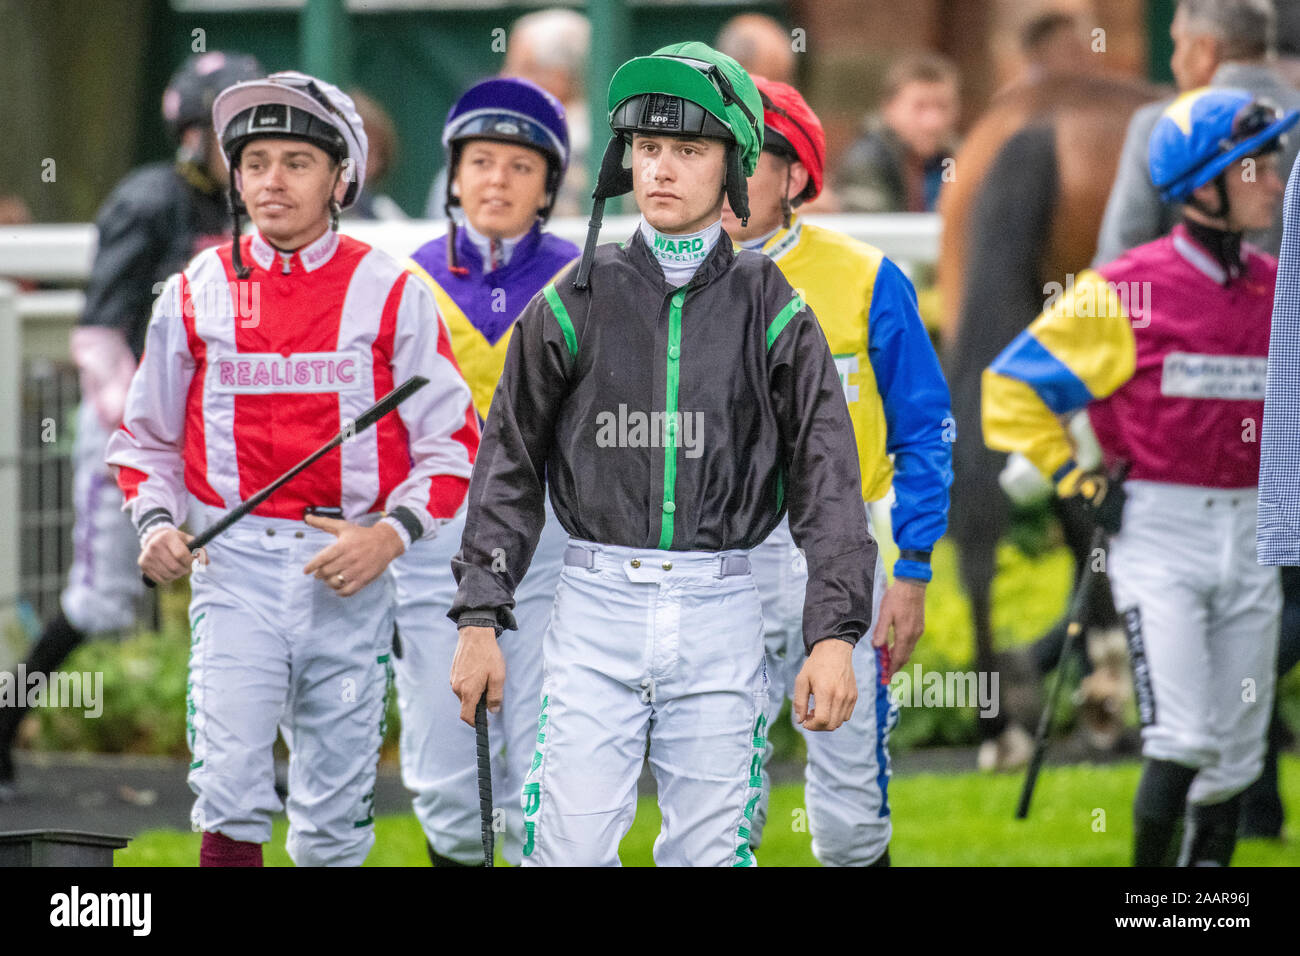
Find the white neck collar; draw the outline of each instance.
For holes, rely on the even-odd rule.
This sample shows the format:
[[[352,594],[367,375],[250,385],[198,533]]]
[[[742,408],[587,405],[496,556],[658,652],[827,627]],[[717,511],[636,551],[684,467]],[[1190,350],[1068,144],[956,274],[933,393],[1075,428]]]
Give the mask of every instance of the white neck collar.
[[[690,234],[664,234],[655,229],[642,216],[639,226],[643,240],[660,265],[668,282],[675,285],[683,284],[691,278],[709,255],[722,232],[721,218],[703,229]]]
[[[331,259],[340,244],[338,234],[328,227],[321,236],[296,250],[289,251],[279,250],[267,241],[258,229],[254,231],[250,246],[253,259],[260,267],[269,272],[289,273],[299,268],[309,273],[319,268]],[[279,266],[273,269],[278,258]]]
[[[515,237],[493,239],[479,232],[465,219],[463,223],[463,229],[480,254],[483,265],[484,272],[490,272],[508,264],[519,242],[531,232],[531,227]]]
[[[778,233],[784,226],[779,225],[762,236],[742,241],[740,244],[741,248],[755,251],[761,251],[764,245]]]

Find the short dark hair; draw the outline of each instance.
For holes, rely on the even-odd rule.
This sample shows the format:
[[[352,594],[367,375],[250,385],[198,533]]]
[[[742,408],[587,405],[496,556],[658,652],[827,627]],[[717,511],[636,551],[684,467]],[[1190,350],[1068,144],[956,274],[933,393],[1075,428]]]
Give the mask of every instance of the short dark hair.
[[[1023,53],[1032,57],[1044,43],[1050,40],[1053,35],[1064,30],[1079,31],[1079,20],[1072,14],[1060,11],[1049,11],[1033,17],[1025,23],[1020,32],[1020,46]]]
[[[893,63],[885,73],[883,87],[883,102],[888,102],[896,97],[906,85],[914,82],[933,83],[950,83],[956,87],[960,87],[960,74],[954,63],[942,55],[928,51],[905,55]]]

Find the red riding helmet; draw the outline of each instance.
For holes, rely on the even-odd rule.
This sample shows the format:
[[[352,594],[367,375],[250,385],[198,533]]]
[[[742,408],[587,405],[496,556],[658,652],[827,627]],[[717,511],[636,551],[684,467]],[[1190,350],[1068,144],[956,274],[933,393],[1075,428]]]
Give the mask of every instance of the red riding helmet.
[[[787,84],[753,74],[752,78],[759,91],[764,107],[765,142],[764,149],[796,159],[804,165],[809,174],[809,182],[798,198],[802,201],[812,200],[820,193],[823,185],[826,148],[825,134],[821,122],[799,92]]]

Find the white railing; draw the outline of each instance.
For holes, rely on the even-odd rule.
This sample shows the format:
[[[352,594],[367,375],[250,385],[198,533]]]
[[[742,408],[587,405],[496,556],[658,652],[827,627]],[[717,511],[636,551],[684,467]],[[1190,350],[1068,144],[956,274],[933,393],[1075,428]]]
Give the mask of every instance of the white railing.
[[[903,214],[877,215],[835,214],[806,217],[808,222],[833,228],[876,246],[892,258],[903,263],[930,263],[938,259],[939,219],[936,214]],[[421,245],[445,231],[444,223],[422,221],[345,223],[342,230],[399,258],[405,257]],[[584,216],[552,219],[549,230],[581,247],[585,240],[588,222]],[[621,241],[632,234],[638,221],[636,216],[607,216],[602,224],[601,239],[606,242]],[[4,262],[3,246],[0,246],[0,273]]]
[[[95,227],[87,224],[0,226],[0,276],[21,277],[44,282],[82,284],[88,277],[95,250]],[[808,222],[833,228],[878,247],[893,259],[907,263],[930,263],[937,258],[940,226],[937,214],[889,214],[881,215],[835,214],[807,216]],[[343,231],[400,258],[445,230],[445,223],[433,221],[360,222],[344,220]],[[581,246],[586,238],[587,220],[584,216],[552,219],[549,230]],[[604,241],[622,240],[631,234],[637,221],[635,216],[609,216],[604,221],[601,235]]]
[[[91,224],[0,226],[0,634],[12,619],[19,588],[20,475],[19,462],[21,436],[22,382],[24,362],[33,359],[66,360],[68,333],[83,308],[84,297],[79,287],[87,281],[95,253],[96,231]],[[835,229],[876,246],[904,266],[933,263],[937,259],[940,225],[937,214],[856,215],[856,214],[809,216],[806,221]],[[342,231],[400,258],[445,230],[443,222],[414,221],[378,223],[345,221]],[[586,238],[586,217],[553,219],[549,229],[581,246]],[[635,216],[610,216],[603,222],[602,240],[621,240],[632,234],[637,221]],[[7,276],[69,287],[51,291],[20,292]]]

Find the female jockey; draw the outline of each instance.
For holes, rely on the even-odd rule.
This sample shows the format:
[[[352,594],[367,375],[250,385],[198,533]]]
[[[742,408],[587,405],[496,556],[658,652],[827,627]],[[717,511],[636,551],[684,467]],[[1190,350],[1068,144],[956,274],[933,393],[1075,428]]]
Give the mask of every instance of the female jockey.
[[[530,81],[496,77],[473,86],[451,108],[441,141],[448,152],[447,234],[420,247],[407,266],[431,288],[450,331],[454,354],[472,391],[477,412],[484,421],[502,371],[513,326],[522,308],[580,252],[575,245],[543,231],[570,156],[565,112],[560,102]],[[458,721],[459,703],[447,684],[458,632],[446,615],[457,587],[449,565],[460,544],[464,512],[433,539],[419,542],[394,566],[400,655],[395,666],[401,716],[401,766],[435,866],[478,865],[482,854],[473,729]],[[522,842],[521,786],[534,749],[541,680],[541,650],[568,537],[553,519],[546,524],[526,578],[518,586],[514,611],[519,629],[500,638],[512,682],[500,711],[490,717],[491,739],[505,750],[493,753],[494,805],[501,808],[495,818],[505,825],[503,852],[508,862],[519,864]]]

